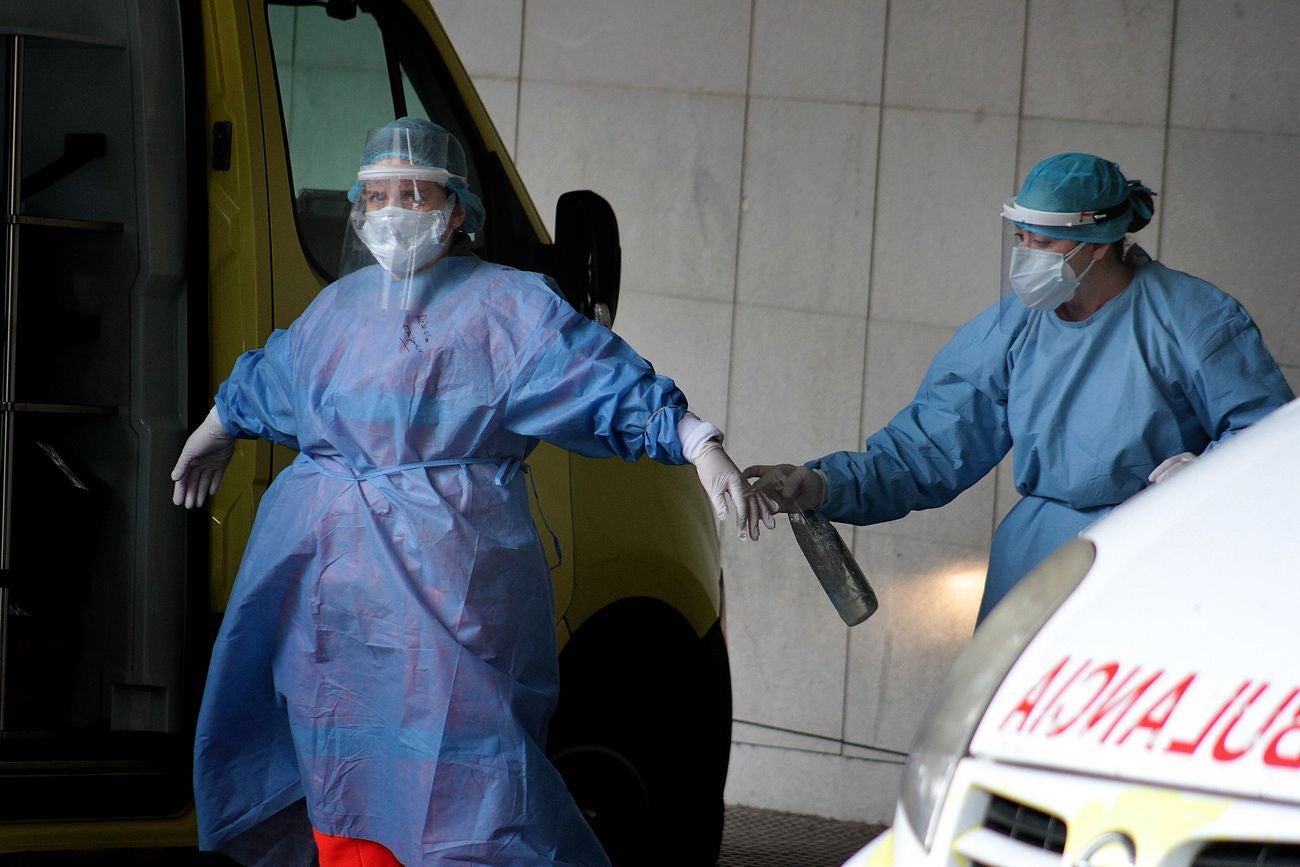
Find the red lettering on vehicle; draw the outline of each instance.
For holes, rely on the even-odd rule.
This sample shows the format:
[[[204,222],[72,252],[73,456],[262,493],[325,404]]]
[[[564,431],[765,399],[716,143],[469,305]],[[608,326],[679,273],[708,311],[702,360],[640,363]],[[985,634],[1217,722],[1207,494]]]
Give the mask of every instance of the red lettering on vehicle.
[[[1184,695],[1196,678],[1196,674],[1189,674],[1160,696],[1139,720],[1132,725],[1118,740],[1117,744],[1121,745],[1138,729],[1144,729],[1149,732],[1146,745],[1147,750],[1153,749],[1156,738],[1163,729]]]
[[[1108,663],[1095,669],[1086,677],[1084,681],[1092,679],[1094,675],[1101,674],[1105,679],[1094,694],[1079,709],[1069,720],[1056,725],[1047,733],[1047,737],[1056,737],[1068,729],[1089,710],[1092,706],[1102,695],[1109,686],[1119,669],[1118,663]],[[1054,724],[1059,717],[1059,713],[1053,716]]]
[[[1175,678],[1163,669],[1146,670],[1140,665],[1128,665],[1115,661],[1094,665],[1092,659],[1077,661],[1065,655],[1033,682],[1003,720],[998,729],[1052,739],[1071,731],[1076,739],[1123,747],[1135,734],[1143,750],[1198,757],[1218,763],[1232,763],[1250,755],[1259,756],[1267,767],[1300,770],[1300,685],[1283,693],[1269,680],[1243,679],[1231,694],[1195,671]],[[1178,736],[1189,731],[1197,733],[1191,737]],[[1220,700],[1212,704],[1217,690]]]
[[[1260,727],[1256,736],[1252,741],[1251,746],[1268,732],[1283,712],[1300,694],[1300,688],[1293,688],[1278,705],[1267,721]],[[1297,714],[1300,715],[1300,708],[1297,708]]]
[[[1089,659],[1083,662],[1064,682],[1049,701],[1045,704],[1030,728],[1031,733],[1036,732],[1039,726],[1051,711],[1055,709],[1064,694],[1087,669],[1093,660]]]
[[[1172,740],[1167,747],[1165,751],[1190,755],[1195,753],[1206,737],[1241,694],[1247,690],[1252,682],[1247,679],[1237,690],[1220,708],[1214,716],[1206,725],[1194,741]]]
[[[1127,713],[1163,673],[1163,670],[1158,670],[1144,681],[1131,689],[1122,696],[1119,695],[1129,680],[1137,675],[1141,668],[1135,668],[1115,688],[1107,699],[1102,702],[1087,724],[1085,731],[1090,731],[1114,711],[1118,711],[1110,725],[1100,737],[1100,742],[1105,743]]]
[[[1232,730],[1258,698],[1266,691],[1269,685],[1265,680],[1254,692],[1239,709],[1220,733],[1211,753],[1214,759],[1221,762],[1234,761],[1242,756],[1253,746],[1254,738],[1243,749],[1237,750],[1228,749],[1226,742]]]
[[[1024,726],[1038,703],[1052,682],[1069,660],[1068,656],[1063,659],[1042,678],[1032,686],[1019,703],[1007,716],[998,729],[1004,729],[1016,715],[1021,715],[1021,719],[1017,727],[1017,731],[1023,731]]]
[[[1264,752],[1263,759],[1265,765],[1290,769],[1300,769],[1300,743],[1293,737],[1291,746],[1295,752],[1286,756],[1282,751],[1282,742],[1289,735],[1295,735],[1300,736],[1300,708],[1297,709],[1292,718],[1291,723],[1279,731],[1270,742]]]

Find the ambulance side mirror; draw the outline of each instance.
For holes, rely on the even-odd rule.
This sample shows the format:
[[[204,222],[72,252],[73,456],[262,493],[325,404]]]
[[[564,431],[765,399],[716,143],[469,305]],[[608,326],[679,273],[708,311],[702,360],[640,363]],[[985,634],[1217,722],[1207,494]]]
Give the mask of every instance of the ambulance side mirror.
[[[555,228],[554,261],[557,280],[564,295],[577,310],[607,326],[612,325],[617,306],[620,285],[621,253],[616,216],[607,201],[591,190],[565,192],[557,202]]]

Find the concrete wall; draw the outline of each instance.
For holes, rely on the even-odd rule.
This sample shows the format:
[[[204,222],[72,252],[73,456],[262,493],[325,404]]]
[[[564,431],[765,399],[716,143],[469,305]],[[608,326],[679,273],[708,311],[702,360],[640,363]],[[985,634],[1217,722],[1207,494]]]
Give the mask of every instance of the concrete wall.
[[[994,300],[998,290],[1000,205],[1035,161],[1064,149],[1105,154],[1158,191],[1156,220],[1136,238],[1166,264],[1211,280],[1245,302],[1294,387],[1300,385],[1300,50],[1300,3],[1282,0],[433,0],[545,216],[565,189],[592,188],[610,200],[620,219],[625,267],[617,330],[687,392],[697,412],[722,426],[738,463],[800,461],[834,450],[856,448],[910,398],[932,356],[961,323]],[[728,800],[738,803],[868,821],[889,819],[899,779],[897,759],[866,747],[905,751],[929,696],[972,630],[992,527],[1014,501],[1008,473],[999,470],[943,509],[847,532],[881,599],[879,614],[851,632],[842,625],[807,570],[786,526],[755,544],[724,540],[736,720]]]

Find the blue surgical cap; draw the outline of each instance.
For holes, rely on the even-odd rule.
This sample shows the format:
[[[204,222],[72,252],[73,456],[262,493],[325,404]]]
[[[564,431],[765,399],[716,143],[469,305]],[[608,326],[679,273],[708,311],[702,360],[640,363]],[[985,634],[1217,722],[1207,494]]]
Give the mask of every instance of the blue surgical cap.
[[[1110,243],[1122,239],[1126,232],[1137,231],[1149,222],[1153,214],[1153,192],[1139,181],[1128,181],[1116,163],[1093,155],[1080,153],[1061,153],[1039,162],[1027,175],[1014,202],[1017,207],[1056,213],[1107,212],[1115,215],[1101,222],[1070,226],[1052,226],[1016,222],[1020,228],[1046,236],[1088,243]]]
[[[465,213],[464,230],[471,233],[480,230],[485,220],[485,210],[479,197],[470,190],[467,180],[468,169],[464,149],[456,138],[441,126],[423,118],[403,117],[370,132],[367,137],[359,166],[364,168],[385,159],[398,159],[416,166],[441,169],[448,173],[448,178],[441,183],[454,195]],[[348,193],[349,200],[355,202],[360,186],[359,180]]]

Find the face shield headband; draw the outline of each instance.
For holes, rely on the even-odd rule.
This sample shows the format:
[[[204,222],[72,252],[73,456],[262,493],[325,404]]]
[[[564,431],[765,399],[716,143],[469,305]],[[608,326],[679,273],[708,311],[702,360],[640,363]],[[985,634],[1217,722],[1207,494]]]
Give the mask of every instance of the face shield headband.
[[[1130,214],[1129,200],[1127,196],[1123,201],[1104,209],[1090,211],[1068,212],[1053,212],[1036,210],[1017,205],[1014,198],[1005,200],[1001,214],[1005,219],[1023,226],[1037,226],[1067,228],[1101,225]]]
[[[443,185],[454,177],[443,169],[396,164],[368,166],[359,171],[340,274],[346,274],[377,262],[390,280],[408,281],[418,272],[430,266],[446,253],[452,237],[457,196]]]

